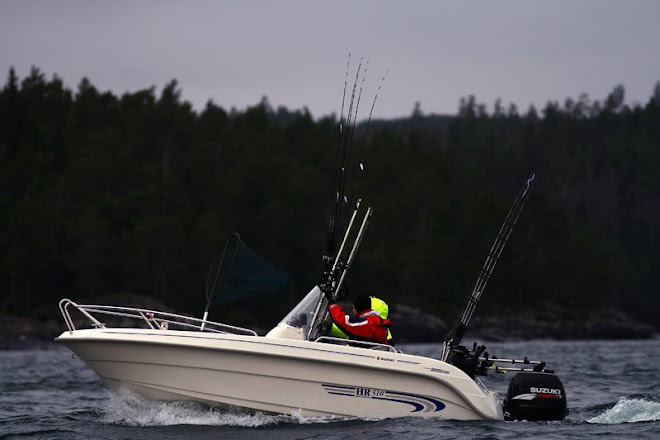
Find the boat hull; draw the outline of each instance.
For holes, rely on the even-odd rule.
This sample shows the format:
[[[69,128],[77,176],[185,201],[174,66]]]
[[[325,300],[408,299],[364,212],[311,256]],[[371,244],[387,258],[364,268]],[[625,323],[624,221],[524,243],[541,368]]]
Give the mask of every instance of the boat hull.
[[[305,416],[390,417],[416,416],[466,420],[503,419],[501,405],[498,398],[454,366],[435,359],[363,348],[304,341],[259,337],[184,331],[100,328],[65,332],[56,339],[70,349],[92,369],[114,390],[129,389],[151,399],[162,400],[194,400],[217,406],[228,406],[279,414],[299,413]]]

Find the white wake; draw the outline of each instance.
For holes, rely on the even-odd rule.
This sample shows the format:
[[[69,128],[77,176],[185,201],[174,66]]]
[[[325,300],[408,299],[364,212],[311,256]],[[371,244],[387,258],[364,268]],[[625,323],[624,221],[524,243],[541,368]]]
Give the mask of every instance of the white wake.
[[[630,399],[622,396],[615,406],[599,415],[588,420],[589,423],[604,424],[616,424],[641,422],[660,421],[660,402],[651,401],[643,399]]]
[[[281,424],[304,424],[336,422],[347,419],[339,417],[304,417],[298,412],[288,415],[274,415],[236,410],[219,409],[192,402],[160,402],[146,399],[129,391],[124,391],[120,394],[108,392],[108,399],[102,415],[106,423],[134,426],[204,425],[246,427],[260,427]]]

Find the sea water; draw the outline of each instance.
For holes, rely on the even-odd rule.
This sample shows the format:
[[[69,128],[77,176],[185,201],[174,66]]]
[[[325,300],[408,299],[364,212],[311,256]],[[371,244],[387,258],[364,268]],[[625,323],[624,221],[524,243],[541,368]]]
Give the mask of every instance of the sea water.
[[[53,343],[51,348],[0,352],[0,439],[221,439],[360,439],[366,435],[381,438],[440,439],[474,438],[486,439],[548,439],[581,438],[660,439],[660,339],[636,341],[556,341],[494,342],[486,345],[492,357],[543,360],[554,369],[564,384],[570,413],[563,422],[450,421],[433,418],[360,419],[303,417],[299,414],[283,416],[220,410],[196,403],[169,403],[149,401],[130,393],[119,395],[109,392],[98,376],[65,348]],[[438,357],[441,344],[408,344],[397,347],[408,353]],[[490,375],[481,381],[504,396],[513,372]]]

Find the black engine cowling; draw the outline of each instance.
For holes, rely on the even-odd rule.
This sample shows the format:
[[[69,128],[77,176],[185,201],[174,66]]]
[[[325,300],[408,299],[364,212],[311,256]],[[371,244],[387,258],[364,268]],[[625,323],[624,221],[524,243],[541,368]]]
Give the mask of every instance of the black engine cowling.
[[[510,381],[506,398],[504,404],[504,420],[517,420],[540,421],[563,420],[568,412],[565,392],[563,384],[557,376],[553,374],[540,372],[519,372]]]

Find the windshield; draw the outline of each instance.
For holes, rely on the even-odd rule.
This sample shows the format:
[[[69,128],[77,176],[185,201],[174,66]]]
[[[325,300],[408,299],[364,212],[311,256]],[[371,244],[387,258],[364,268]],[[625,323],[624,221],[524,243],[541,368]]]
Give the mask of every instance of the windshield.
[[[310,327],[314,318],[314,315],[317,311],[320,302],[325,299],[323,294],[318,286],[315,286],[284,318],[281,322],[293,327],[302,329],[305,335],[310,335]],[[317,317],[316,322],[318,323],[319,319]]]

